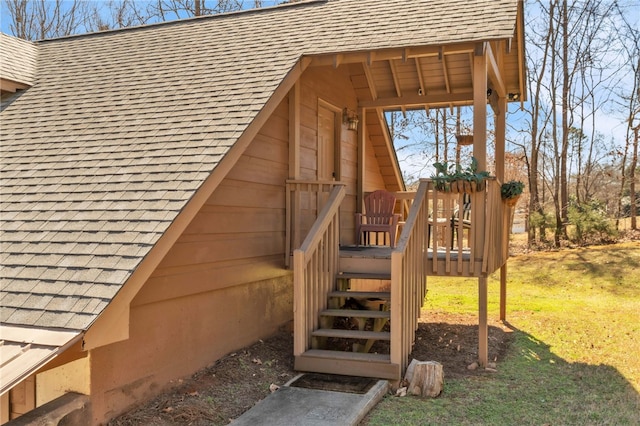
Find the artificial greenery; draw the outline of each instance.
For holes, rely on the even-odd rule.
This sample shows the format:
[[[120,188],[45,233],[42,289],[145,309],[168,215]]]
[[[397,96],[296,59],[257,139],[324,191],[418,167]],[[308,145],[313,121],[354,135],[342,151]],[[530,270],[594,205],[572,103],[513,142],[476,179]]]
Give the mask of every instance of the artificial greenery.
[[[523,182],[515,180],[512,180],[501,185],[501,197],[506,200],[515,198],[520,196],[523,192],[525,186]]]
[[[436,174],[431,176],[437,190],[447,192],[472,192],[476,190],[482,190],[484,186],[484,181],[490,176],[488,171],[478,171],[478,163],[476,159],[472,157],[470,165],[464,169],[461,164],[450,164],[447,162],[437,162],[433,165],[436,170]]]

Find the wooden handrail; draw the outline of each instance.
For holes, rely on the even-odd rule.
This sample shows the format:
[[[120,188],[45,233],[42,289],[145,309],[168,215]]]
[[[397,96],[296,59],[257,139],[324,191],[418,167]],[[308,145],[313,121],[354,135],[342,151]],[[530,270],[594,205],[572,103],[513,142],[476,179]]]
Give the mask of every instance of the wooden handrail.
[[[294,356],[298,356],[304,353],[310,346],[312,332],[317,328],[320,311],[326,308],[328,293],[333,290],[338,269],[339,247],[340,236],[339,209],[346,192],[344,185],[338,185],[333,188],[328,199],[299,249],[294,250],[293,254],[294,274]]]
[[[294,252],[299,250],[306,253],[310,252],[312,247],[316,247],[322,237],[322,232],[327,228],[333,217],[336,214],[345,195],[345,189],[344,184],[340,186],[334,187],[325,206],[324,206],[319,215],[299,249],[294,251]],[[305,261],[309,259],[306,256]]]

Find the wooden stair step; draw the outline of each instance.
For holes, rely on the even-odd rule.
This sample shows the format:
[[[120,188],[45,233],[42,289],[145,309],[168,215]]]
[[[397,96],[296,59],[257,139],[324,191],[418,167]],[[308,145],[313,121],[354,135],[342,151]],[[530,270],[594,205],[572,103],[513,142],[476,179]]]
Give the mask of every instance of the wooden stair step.
[[[375,299],[390,300],[391,296],[390,292],[383,292],[351,291],[333,291],[328,294],[328,297],[349,298],[349,297],[357,299]]]
[[[341,272],[336,275],[336,279],[366,279],[387,280],[391,280],[391,273],[379,273],[371,272],[373,273],[365,272]]]
[[[299,371],[309,371],[319,373],[336,374],[397,380],[401,378],[400,366],[390,362],[390,355],[386,354],[379,354],[335,351],[316,349],[310,349],[295,358],[294,368]]]
[[[361,318],[390,318],[390,311],[363,310],[355,309],[328,309],[320,312],[320,316],[344,317]]]
[[[390,332],[382,332],[354,330],[336,329],[319,329],[312,332],[312,335],[316,337],[332,337],[350,339],[363,339],[370,340],[368,339],[381,340],[390,340]]]
[[[388,354],[364,353],[358,352],[336,351],[319,349],[311,349],[304,352],[303,356],[327,359],[335,359],[355,361],[359,361],[379,363],[390,363],[390,355]]]

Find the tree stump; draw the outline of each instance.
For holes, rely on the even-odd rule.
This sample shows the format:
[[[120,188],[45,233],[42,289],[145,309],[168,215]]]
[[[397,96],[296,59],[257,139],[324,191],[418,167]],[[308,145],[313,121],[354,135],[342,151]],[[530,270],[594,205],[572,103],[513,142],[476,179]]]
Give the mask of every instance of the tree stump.
[[[411,394],[426,397],[437,397],[442,391],[444,383],[443,365],[434,361],[418,361],[414,359],[410,364],[405,375],[405,380],[408,384],[408,392]]]

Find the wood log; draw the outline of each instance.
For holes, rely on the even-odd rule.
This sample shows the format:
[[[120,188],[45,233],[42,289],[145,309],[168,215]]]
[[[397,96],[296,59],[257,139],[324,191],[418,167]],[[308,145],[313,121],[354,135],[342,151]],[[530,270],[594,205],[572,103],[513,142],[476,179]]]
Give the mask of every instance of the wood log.
[[[426,397],[437,397],[442,391],[444,384],[444,374],[442,364],[434,361],[418,361],[414,359],[410,364],[405,375],[405,382],[409,383],[407,391],[411,394]]]

